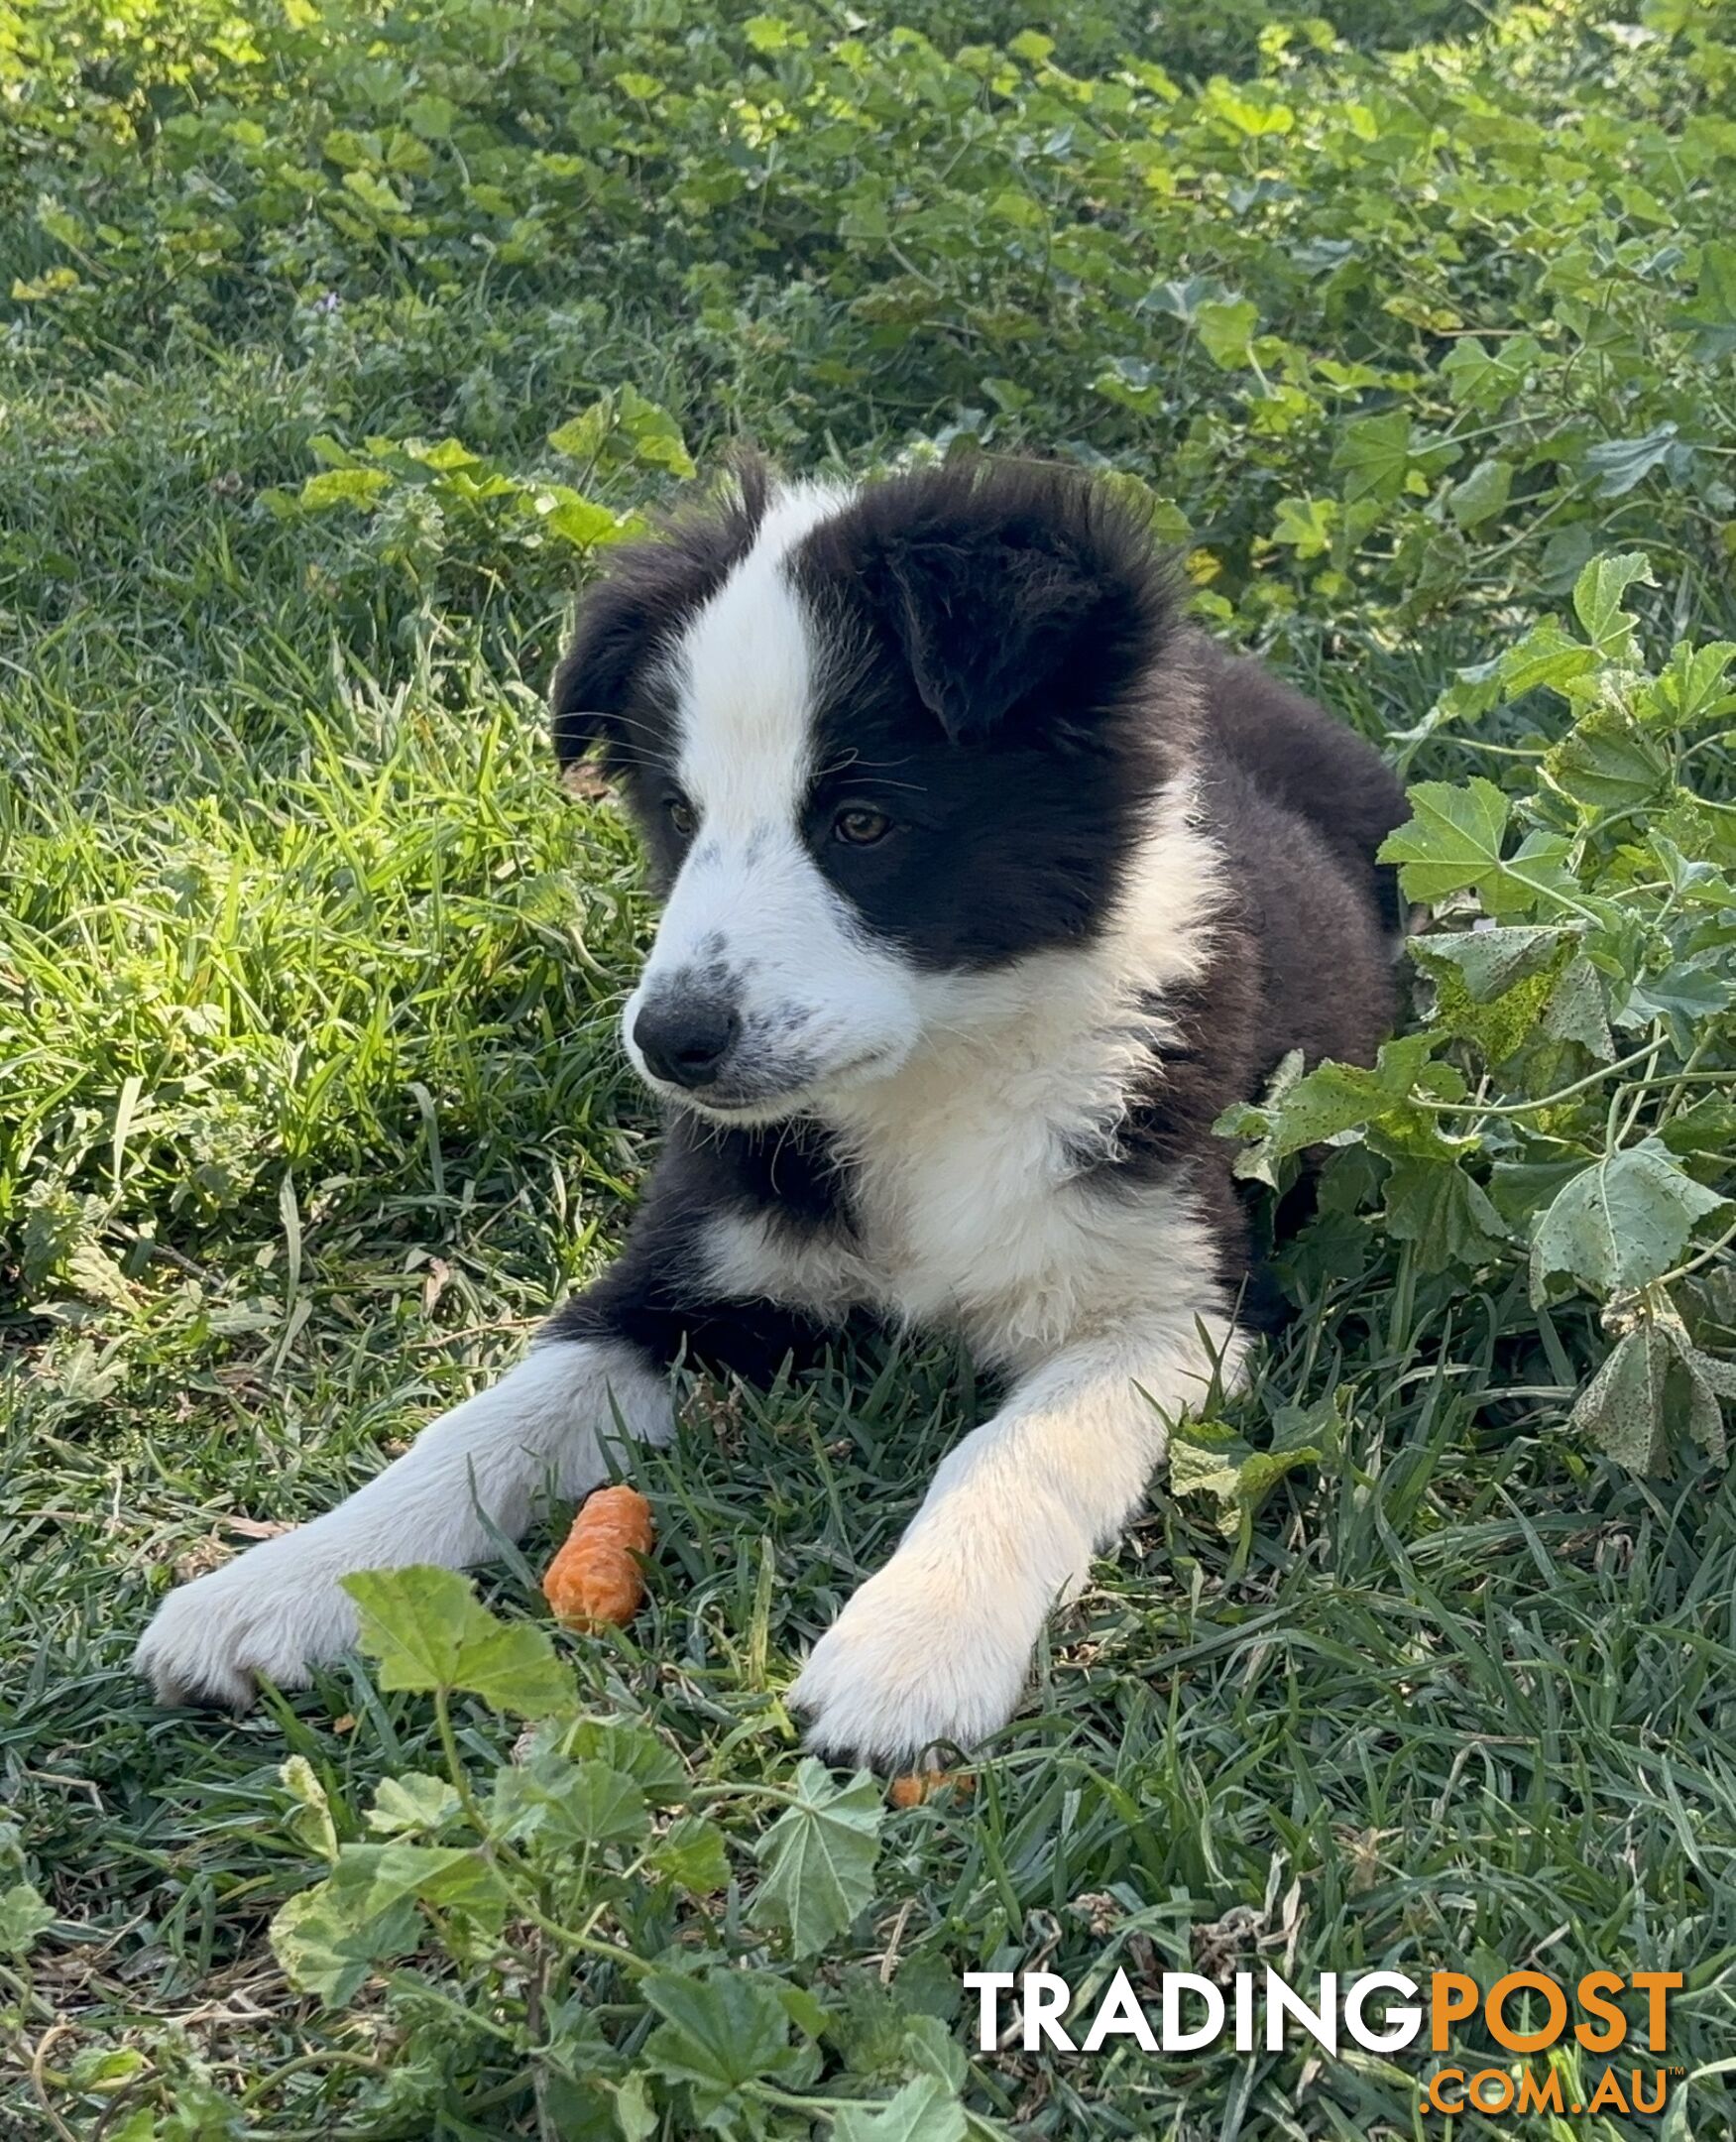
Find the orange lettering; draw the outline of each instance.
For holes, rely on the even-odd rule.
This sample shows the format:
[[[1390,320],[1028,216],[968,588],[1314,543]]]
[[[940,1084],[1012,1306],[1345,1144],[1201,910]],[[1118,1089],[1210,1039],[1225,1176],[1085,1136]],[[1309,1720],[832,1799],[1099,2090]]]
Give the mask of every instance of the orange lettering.
[[[1505,2113],[1513,2104],[1516,2092],[1513,2078],[1506,2070],[1486,2069],[1474,2076],[1469,2088],[1469,2104],[1485,2114]],[[1491,2096],[1487,2088],[1492,2083],[1499,2094]]]
[[[1581,2009],[1607,2026],[1601,2033],[1587,2023],[1575,2024],[1574,2035],[1580,2047],[1589,2052],[1601,2054],[1614,2051],[1624,2042],[1627,2030],[1626,2016],[1606,1995],[1620,1992],[1626,1983],[1620,1974],[1606,1969],[1585,1974],[1578,1982],[1576,1996]]]
[[[1448,2042],[1448,2025],[1462,2020],[1475,2012],[1480,1997],[1474,1979],[1462,1973],[1437,1970],[1431,1978],[1432,2049],[1438,2052],[1446,2050]]]
[[[1521,1970],[1505,1974],[1490,1988],[1484,2011],[1490,2032],[1501,2045],[1516,2053],[1535,2053],[1555,2044],[1565,2027],[1567,2007],[1564,1993],[1554,1979],[1539,1971]],[[1523,1988],[1535,1990],[1544,1996],[1550,2020],[1541,2031],[1519,2032],[1505,2022],[1504,2008],[1507,1997]]]
[[[1641,1971],[1633,1973],[1630,1982],[1635,1989],[1647,1991],[1649,1998],[1648,2031],[1648,2048],[1653,2051],[1667,2050],[1667,1993],[1681,1988],[1684,1976],[1678,1971]]]
[[[1606,2069],[1599,2081],[1586,2109],[1591,2112],[1612,2109],[1625,2113],[1629,2110],[1613,2069]]]
[[[1541,2114],[1548,2112],[1560,2117],[1563,2112],[1563,2092],[1561,2073],[1553,2069],[1541,2078],[1530,2070],[1522,2072],[1519,2082],[1518,2109],[1520,2113],[1534,2112]]]

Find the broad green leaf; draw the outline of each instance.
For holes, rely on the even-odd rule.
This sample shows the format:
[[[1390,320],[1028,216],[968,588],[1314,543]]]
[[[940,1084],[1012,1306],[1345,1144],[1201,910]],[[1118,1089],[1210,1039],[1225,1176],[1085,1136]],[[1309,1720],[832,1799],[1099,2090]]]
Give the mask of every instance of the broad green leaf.
[[[1370,497],[1388,502],[1399,496],[1410,459],[1412,420],[1408,410],[1395,409],[1353,421],[1345,427],[1331,456],[1331,469],[1344,475],[1344,496],[1347,502]]]
[[[1167,1458],[1169,1487],[1176,1495],[1207,1493],[1217,1502],[1216,1528],[1231,1539],[1243,1530],[1282,1480],[1299,1468],[1320,1463],[1337,1448],[1343,1425],[1332,1399],[1308,1407],[1284,1407],[1275,1414],[1270,1446],[1258,1449],[1225,1423],[1183,1419],[1172,1431]]]
[[[448,1779],[428,1773],[412,1771],[384,1778],[376,1791],[374,1804],[365,1817],[370,1830],[379,1835],[434,1838],[461,1813],[462,1805],[458,1793]]]
[[[1484,1189],[1455,1161],[1401,1159],[1394,1162],[1384,1187],[1386,1229],[1390,1237],[1415,1244],[1415,1265],[1425,1273],[1440,1272],[1453,1265],[1475,1269],[1508,1248],[1509,1233]]]
[[[1437,1036],[1416,1032],[1384,1043],[1374,1068],[1325,1062],[1303,1077],[1292,1076],[1301,1054],[1288,1059],[1259,1106],[1234,1105],[1213,1126],[1217,1135],[1255,1138],[1259,1141],[1233,1163],[1234,1172],[1276,1184],[1276,1163],[1287,1156],[1376,1122],[1399,1138],[1417,1141],[1424,1150],[1450,1150],[1441,1142],[1429,1113],[1418,1108],[1409,1098],[1425,1073],[1438,1074],[1429,1061]]]
[[[1454,485],[1447,494],[1447,508],[1459,529],[1470,530],[1497,516],[1506,508],[1511,490],[1513,467],[1509,461],[1497,458],[1485,458],[1462,480]]]
[[[743,2084],[764,2078],[791,2084],[812,2067],[809,2049],[791,2044],[789,2019],[774,1982],[767,1974],[720,1965],[695,1976],[662,1970],[647,1974],[640,1983],[644,1997],[662,2019],[645,2044],[644,2059],[666,2081],[687,2084],[699,2125],[726,2133],[735,2131]]]
[[[516,1842],[531,1837],[554,1849],[577,1851],[592,1845],[637,1845],[649,1832],[649,1818],[642,1793],[631,1779],[597,1759],[571,1760],[550,1749],[498,1772],[490,1805],[490,1834]]]
[[[1554,620],[1547,619],[1534,626],[1526,636],[1498,658],[1496,673],[1504,699],[1515,699],[1530,691],[1546,688],[1563,693],[1576,680],[1589,674],[1597,665],[1596,652],[1574,637]]]
[[[21,1957],[29,1953],[45,1930],[55,1923],[58,1915],[29,1881],[17,1881],[0,1890],[0,1956]]]
[[[1522,925],[1431,934],[1408,939],[1407,948],[1412,958],[1435,974],[1447,964],[1457,972],[1471,1003],[1488,1005],[1525,980],[1553,969],[1577,932],[1562,925]]]
[[[651,2102],[647,2082],[643,2075],[636,2071],[625,2077],[615,2090],[614,2109],[616,2122],[624,2142],[648,2142],[660,2124],[659,2115]]]
[[[1488,779],[1476,775],[1463,786],[1438,781],[1421,782],[1407,791],[1413,817],[1387,837],[1379,851],[1380,861],[1399,864],[1404,896],[1413,901],[1431,902],[1467,888],[1480,891],[1500,872],[1503,842],[1510,806],[1507,797]]]
[[[1249,363],[1251,339],[1259,321],[1258,307],[1249,299],[1241,298],[1233,300],[1213,300],[1200,305],[1195,317],[1195,329],[1213,362],[1221,369],[1232,370],[1245,367]]]
[[[1645,1475],[1663,1470],[1670,1445],[1668,1385],[1675,1353],[1663,1330],[1649,1323],[1624,1335],[1577,1397],[1569,1417],[1569,1428],[1634,1472]]]
[[[1585,467],[1598,478],[1595,495],[1606,500],[1625,496],[1666,459],[1675,443],[1678,428],[1675,420],[1668,420],[1639,437],[1606,441],[1590,448],[1585,457]]]
[[[1717,640],[1696,647],[1684,642],[1677,644],[1652,692],[1657,713],[1673,727],[1686,727],[1699,722],[1719,719],[1736,710],[1736,691],[1727,687],[1727,674],[1736,654],[1736,642]]]
[[[1709,240],[1701,249],[1695,296],[1690,303],[1671,317],[1670,326],[1693,331],[1692,353],[1703,362],[1719,363],[1736,351],[1736,245],[1720,240]]]
[[[1574,613],[1598,654],[1605,661],[1630,662],[1636,658],[1636,614],[1622,607],[1622,596],[1635,584],[1656,585],[1646,553],[1635,551],[1600,555],[1586,564],[1573,589]]]
[[[380,1962],[412,1952],[419,1943],[424,1925],[413,1896],[402,1893],[376,1910],[371,1905],[372,1886],[364,1870],[341,1862],[329,1878],[287,1900],[273,1918],[270,1930],[271,1949],[290,1984],[298,1991],[315,1994],[333,2008],[347,2003]]]
[[[299,496],[300,504],[309,511],[321,511],[340,504],[365,509],[372,508],[391,486],[393,479],[389,472],[377,468],[345,467],[325,470],[304,479]]]
[[[458,1847],[433,1847],[397,1844],[345,1845],[329,1877],[289,1900],[275,1916],[270,1933],[274,1952],[292,1984],[337,2006],[347,2001],[378,1962],[409,1952],[419,1944],[423,1928],[418,1899],[450,1912],[462,1912],[493,1932],[504,1922],[511,1900],[499,1874],[479,1850]]]
[[[632,1780],[651,1805],[669,1805],[683,1798],[688,1790],[688,1774],[679,1756],[646,1726],[628,1720],[600,1720],[585,1717],[566,1729],[561,1740],[564,1751],[575,1757],[596,1759]]]
[[[548,434],[548,444],[557,453],[573,458],[588,461],[594,460],[602,449],[614,421],[614,405],[606,396]]]
[[[1629,810],[1659,796],[1669,785],[1672,767],[1659,745],[1618,708],[1606,705],[1593,708],[1576,722],[1562,742],[1548,753],[1545,763],[1549,775],[1573,800],[1593,810]]]
[[[1326,554],[1330,550],[1340,509],[1337,501],[1330,498],[1288,498],[1280,501],[1272,536],[1274,543],[1293,547],[1300,561]]]
[[[813,1954],[846,1929],[871,1899],[884,1800],[874,1777],[865,1771],[842,1783],[816,1758],[801,1761],[794,1782],[795,1801],[761,1838],[755,1850],[764,1871],[749,1917],[753,1924],[787,1929],[797,1958]]]
[[[654,1871],[692,1895],[710,1895],[728,1886],[731,1870],[724,1833],[706,1818],[688,1814],[675,1820],[646,1855]]]
[[[359,1573],[340,1580],[360,1610],[360,1647],[379,1662],[379,1684],[384,1690],[463,1690],[476,1695],[493,1708],[525,1717],[542,1716],[573,1704],[573,1686],[545,1631],[531,1623],[505,1623],[482,1606],[469,1580],[450,1570],[415,1565],[395,1569]]]
[[[941,2078],[927,2074],[909,2081],[883,2106],[872,2108],[855,2104],[842,2106],[830,2129],[835,2142],[961,2142],[967,2131],[967,2118],[955,2091]]]
[[[1616,1053],[1610,1030],[1603,983],[1591,961],[1581,952],[1568,961],[1556,979],[1539,1020],[1540,1030],[1545,1039],[1576,1043],[1601,1061],[1612,1061]]]
[[[1492,412],[1522,388],[1543,357],[1542,346],[1534,336],[1524,333],[1487,343],[1473,336],[1456,340],[1440,368],[1453,400],[1458,406]]]
[[[1731,1202],[1688,1177],[1662,1143],[1649,1138],[1641,1144],[1607,1154],[1578,1173],[1559,1193],[1539,1221],[1533,1240],[1531,1266],[1533,1299],[1544,1301],[1552,1278],[1563,1274],[1600,1297],[1633,1291],[1663,1275],[1682,1259],[1697,1223]]]

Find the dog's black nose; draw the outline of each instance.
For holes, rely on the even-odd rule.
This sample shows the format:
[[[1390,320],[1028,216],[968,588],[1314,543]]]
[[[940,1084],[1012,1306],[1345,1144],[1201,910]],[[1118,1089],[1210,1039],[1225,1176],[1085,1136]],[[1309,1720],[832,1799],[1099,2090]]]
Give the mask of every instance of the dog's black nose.
[[[648,1069],[658,1080],[690,1090],[712,1085],[741,1031],[741,1018],[723,999],[672,997],[652,1000],[640,1009],[634,1021],[633,1038]]]

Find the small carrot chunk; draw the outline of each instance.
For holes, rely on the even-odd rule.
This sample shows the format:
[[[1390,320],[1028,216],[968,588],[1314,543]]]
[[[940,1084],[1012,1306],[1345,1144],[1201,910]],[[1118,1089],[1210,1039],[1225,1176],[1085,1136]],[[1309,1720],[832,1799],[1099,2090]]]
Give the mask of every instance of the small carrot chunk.
[[[547,1567],[541,1586],[552,1611],[566,1625],[581,1628],[627,1624],[637,1610],[645,1593],[639,1557],[650,1552],[654,1537],[650,1506],[643,1496],[628,1486],[614,1486],[594,1492],[578,1511],[567,1537]]]
[[[893,1779],[888,1790],[888,1799],[893,1809],[901,1811],[917,1806],[945,1788],[951,1787],[962,1796],[967,1795],[974,1789],[974,1780],[968,1772],[931,1770],[925,1772],[906,1774]]]

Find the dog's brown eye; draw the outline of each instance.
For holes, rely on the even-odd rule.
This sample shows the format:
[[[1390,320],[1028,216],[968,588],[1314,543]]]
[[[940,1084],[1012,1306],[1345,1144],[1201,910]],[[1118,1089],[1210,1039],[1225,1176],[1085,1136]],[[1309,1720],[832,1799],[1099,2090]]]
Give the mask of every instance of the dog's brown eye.
[[[666,807],[668,819],[675,833],[683,839],[690,838],[696,829],[697,817],[692,806],[682,798],[674,797],[667,800]]]
[[[833,827],[835,837],[847,844],[865,846],[879,842],[891,829],[891,821],[884,813],[866,807],[850,807],[839,813]]]

